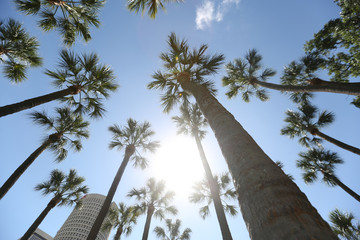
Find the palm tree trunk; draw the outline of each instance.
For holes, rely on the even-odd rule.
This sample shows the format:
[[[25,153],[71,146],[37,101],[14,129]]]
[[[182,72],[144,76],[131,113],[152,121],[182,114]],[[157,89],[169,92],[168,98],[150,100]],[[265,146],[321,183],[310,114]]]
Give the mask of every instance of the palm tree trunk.
[[[61,98],[71,94],[76,94],[80,91],[80,86],[71,86],[66,89],[55,92],[41,96],[33,98],[20,102],[0,107],[0,117],[1,117],[18,112],[24,110],[29,109],[42,104]]]
[[[195,138],[198,149],[206,175],[209,184],[211,195],[214,201],[214,205],[221,231],[223,239],[226,240],[231,240],[233,239],[230,231],[226,217],[220,197],[219,193],[219,189],[217,184],[214,179],[204,151],[199,137],[196,133]]]
[[[148,207],[147,215],[146,220],[145,227],[144,225],[144,230],[142,238],[142,240],[147,240],[148,238],[149,232],[152,216],[154,212],[155,209],[153,205],[151,203]]]
[[[114,240],[120,240],[121,235],[123,231],[123,227],[124,226],[120,225],[119,226],[117,229],[116,233],[114,237]]]
[[[313,133],[313,134],[320,137],[325,140],[339,147],[349,151],[358,155],[360,155],[360,149],[347,144],[331,137],[319,131],[317,131]]]
[[[4,196],[10,189],[20,177],[28,168],[41,153],[54,141],[50,136],[46,141],[29,156],[13,173],[2,186],[0,189],[0,201]]]
[[[351,95],[360,96],[360,83],[357,82],[353,83],[332,82],[321,80],[316,81],[315,85],[298,86],[294,85],[283,85],[265,82],[252,78],[250,81],[250,83],[259,85],[263,87],[281,91],[290,92],[327,92],[345,94]]]
[[[252,138],[235,119],[233,115],[225,109],[209,91],[204,86],[191,83],[188,79],[179,79],[180,84],[184,90],[190,92],[195,98],[202,112],[208,121],[216,137],[233,178],[237,192],[239,203],[241,207],[242,214],[248,229],[251,239],[271,240],[290,239],[337,239],[327,223],[322,218],[294,182],[290,180],[282,170],[268,157]]]
[[[105,218],[108,213],[110,206],[111,203],[120,181],[131,156],[134,152],[136,148],[132,145],[127,145],[126,150],[124,158],[117,172],[110,188],[106,197],[106,198],[92,227],[87,238],[87,240],[95,240],[97,236],[103,222]]]
[[[353,191],[353,190],[348,187],[343,183],[336,177],[332,175],[326,174],[328,173],[323,172],[323,174],[327,176],[335,182],[336,184],[337,185],[350,195],[355,199],[360,202],[360,196]]]
[[[31,236],[41,223],[47,215],[51,209],[55,207],[59,201],[59,199],[58,197],[54,197],[48,204],[47,206],[38,217],[30,227],[20,240],[28,240],[30,236]]]

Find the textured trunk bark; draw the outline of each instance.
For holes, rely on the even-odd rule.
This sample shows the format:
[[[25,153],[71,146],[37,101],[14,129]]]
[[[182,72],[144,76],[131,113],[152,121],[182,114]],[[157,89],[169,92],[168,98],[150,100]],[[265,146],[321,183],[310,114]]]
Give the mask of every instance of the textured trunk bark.
[[[38,227],[47,215],[51,209],[55,207],[59,201],[60,200],[56,197],[54,197],[48,204],[47,206],[38,217],[30,227],[25,234],[24,234],[20,240],[28,240],[29,238]]]
[[[77,94],[79,91],[80,86],[71,86],[66,89],[55,92],[41,96],[33,98],[20,102],[0,107],[0,117],[1,117],[18,112],[24,110],[29,109],[42,104],[61,98],[71,94]]]
[[[275,90],[290,92],[328,92],[344,94],[359,96],[360,96],[360,83],[356,82],[355,83],[351,83],[331,82],[322,80],[317,83],[319,84],[313,85],[302,86],[288,85],[283,85],[271,83],[260,81],[256,79],[251,79],[252,84],[256,84],[266,88],[269,88]]]
[[[123,174],[126,167],[132,154],[134,153],[135,149],[136,148],[132,145],[128,145],[126,148],[125,155],[123,160],[117,172],[110,188],[107,195],[102,207],[100,210],[98,215],[91,229],[87,238],[87,240],[95,240],[97,236],[103,222],[108,212],[113,198]]]
[[[336,184],[337,185],[350,195],[355,199],[360,202],[360,196],[353,191],[353,190],[348,187],[338,179],[338,178],[323,172],[323,174],[332,179]]]
[[[216,137],[235,183],[242,214],[248,229],[251,239],[272,240],[287,240],[314,239],[323,240],[337,239],[327,223],[321,217],[316,210],[310,203],[305,195],[301,191],[272,160],[268,157],[252,138],[235,119],[210,93],[204,86],[192,84],[188,81],[179,79],[183,89],[191,93],[195,98],[201,110],[208,121]]]
[[[117,229],[116,233],[114,237],[114,240],[120,240],[121,235],[123,231],[123,226],[120,225]]]
[[[312,133],[317,136],[318,136],[327,141],[339,147],[354,153],[358,155],[360,155],[360,149],[347,144],[342,142],[327,135],[319,131],[314,132],[316,133]]]
[[[142,235],[142,240],[147,240],[148,238],[149,232],[152,216],[154,212],[155,209],[153,205],[149,205],[147,213],[146,222],[144,228],[143,237]]]
[[[217,184],[212,174],[211,169],[209,165],[198,134],[196,134],[195,137],[196,142],[198,149],[206,175],[209,184],[211,195],[212,196],[217,217],[220,227],[223,240],[231,240],[233,239],[230,231],[226,217],[220,197],[219,189]]]
[[[0,189],[0,201],[4,196],[10,189],[20,177],[28,168],[41,153],[54,141],[54,140],[50,137],[54,135],[51,135],[46,141],[29,156],[13,173],[2,186]]]

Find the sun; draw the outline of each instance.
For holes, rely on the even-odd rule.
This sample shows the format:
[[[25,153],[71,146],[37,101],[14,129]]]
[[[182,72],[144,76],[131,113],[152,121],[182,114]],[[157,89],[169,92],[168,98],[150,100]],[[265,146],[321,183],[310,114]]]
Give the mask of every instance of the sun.
[[[162,179],[166,181],[167,189],[174,191],[177,198],[188,199],[191,192],[194,182],[199,181],[204,177],[204,172],[195,141],[190,137],[178,136],[177,137],[171,138],[161,144],[161,148],[157,150],[157,152],[152,162],[152,174],[158,179]]]

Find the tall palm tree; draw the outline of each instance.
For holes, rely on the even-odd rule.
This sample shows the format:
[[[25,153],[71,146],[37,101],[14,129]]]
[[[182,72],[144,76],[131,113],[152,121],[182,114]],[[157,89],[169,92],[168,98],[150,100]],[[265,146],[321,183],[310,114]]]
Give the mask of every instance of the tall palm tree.
[[[184,105],[180,107],[181,116],[176,116],[172,118],[177,125],[178,129],[178,133],[189,134],[194,137],[196,142],[202,163],[205,171],[206,177],[206,181],[210,189],[211,199],[214,199],[214,204],[223,239],[232,239],[232,237],[221,202],[219,188],[216,179],[214,179],[211,169],[209,165],[202,146],[201,141],[205,136],[206,131],[202,130],[203,127],[207,126],[207,121],[203,116],[199,108],[195,103],[191,105]]]
[[[333,230],[337,235],[343,239],[350,240],[356,240],[360,239],[360,224],[353,225],[354,215],[351,213],[342,212],[337,209],[334,209],[336,210],[330,212],[330,220],[332,224],[332,228]]]
[[[287,116],[284,121],[289,124],[281,129],[281,135],[288,135],[290,138],[299,137],[299,143],[304,146],[309,147],[313,144],[320,145],[321,139],[323,139],[337,146],[354,153],[360,155],[360,149],[347,144],[331,137],[325,134],[318,129],[325,127],[334,121],[334,117],[333,113],[325,111],[318,114],[317,119],[316,117],[318,110],[316,107],[309,104],[303,104],[299,106],[299,112],[288,110],[286,113]],[[309,132],[311,135],[320,137],[321,138],[313,137],[309,137],[308,134]]]
[[[166,226],[166,231],[164,228],[160,227],[159,226],[155,227],[154,231],[158,239],[159,238],[162,240],[190,240],[190,233],[193,231],[189,228],[186,228],[181,234],[180,232],[181,220],[178,219],[177,218],[173,224],[171,219],[167,219],[165,220]],[[166,232],[167,230],[168,234],[167,236]]]
[[[112,228],[117,229],[113,239],[116,240],[120,240],[121,236],[121,235],[126,234],[124,235],[129,236],[131,234],[133,229],[133,225],[137,225],[137,219],[140,214],[134,207],[135,206],[127,206],[124,202],[120,202],[117,209],[110,208],[108,218],[108,220],[104,222],[103,226],[102,224],[102,229],[107,232],[109,232]]]
[[[109,146],[111,148],[109,149],[116,148],[119,150],[125,149],[125,154],[122,162],[115,176],[102,207],[88,235],[87,240],[94,240],[98,233],[110,207],[112,200],[125,169],[130,159],[134,162],[133,166],[144,168],[147,166],[147,162],[146,158],[142,156],[138,150],[149,151],[153,153],[159,146],[159,141],[151,141],[151,137],[156,133],[150,129],[151,127],[150,123],[146,121],[143,123],[139,123],[133,119],[129,118],[127,122],[127,126],[122,128],[115,124],[113,126],[109,127],[109,131],[113,134],[112,140]]]
[[[33,98],[20,102],[0,107],[0,117],[34,107],[58,99],[66,102],[75,109],[74,111],[78,113],[86,113],[95,118],[102,116],[105,110],[103,104],[102,105],[103,98],[108,98],[110,93],[116,90],[118,86],[115,82],[115,77],[113,72],[108,66],[99,64],[99,57],[95,54],[91,54],[79,56],[70,51],[62,50],[60,54],[61,59],[59,65],[59,69],[54,71],[47,70],[46,74],[54,79],[53,84],[62,90],[45,95]]]
[[[81,205],[81,199],[84,194],[88,193],[88,187],[82,183],[86,180],[82,177],[78,176],[75,170],[73,169],[70,170],[68,176],[59,170],[56,169],[51,172],[50,176],[50,180],[39,184],[35,188],[36,191],[42,191],[43,195],[48,195],[52,193],[53,197],[39,216],[30,227],[22,237],[21,240],[28,240],[31,235],[41,223],[50,211],[53,208],[57,206],[71,206],[75,203],[77,207]]]
[[[333,152],[317,149],[311,149],[306,152],[302,152],[298,155],[302,158],[297,161],[297,166],[304,171],[303,176],[305,183],[311,183],[318,179],[318,173],[321,173],[323,176],[322,180],[330,186],[336,186],[336,185],[340,187],[355,199],[360,202],[360,196],[340,181],[337,177],[334,172],[336,164],[340,164],[343,163],[343,160],[339,158],[337,154]]]
[[[152,216],[164,219],[166,213],[176,215],[178,211],[175,207],[170,205],[175,193],[171,191],[165,191],[165,181],[162,180],[157,182],[154,178],[150,178],[147,182],[145,187],[138,189],[134,188],[128,193],[128,197],[135,197],[138,202],[137,209],[142,214],[147,214],[142,240],[147,240],[149,232]]]
[[[137,14],[139,11],[143,14],[147,9],[148,16],[153,19],[155,18],[159,8],[161,8],[164,12],[165,10],[164,3],[173,2],[183,2],[183,0],[128,0],[127,2],[127,6],[130,11],[135,11]]]
[[[105,2],[104,0],[83,0],[79,1],[65,0],[15,0],[16,6],[18,10],[28,15],[39,15],[40,19],[38,22],[39,27],[45,31],[49,31],[55,29],[61,33],[63,39],[63,43],[69,46],[73,45],[77,36],[80,36],[86,42],[91,39],[89,27],[92,25],[98,28],[100,24],[98,16],[98,12]]]
[[[285,70],[282,84],[277,84],[266,82],[267,78],[274,75],[276,73],[270,69],[265,69],[262,74],[255,76],[254,73],[261,68],[261,63],[262,57],[258,54],[256,50],[253,49],[246,55],[245,60],[237,59],[232,63],[227,64],[226,67],[228,76],[223,78],[223,83],[225,86],[230,85],[230,91],[226,94],[231,97],[235,95],[239,90],[244,91],[244,93],[250,92],[252,88],[257,89],[257,92],[263,93],[264,89],[259,88],[259,86],[285,92],[307,93],[314,92],[327,92],[351,95],[360,96],[360,82],[344,83],[346,82],[334,82],[328,81],[315,77],[309,78],[305,81],[301,81],[289,82],[287,78],[289,73],[287,72],[298,71],[301,66],[296,64],[296,62],[292,62]],[[309,58],[313,56],[306,56]],[[318,64],[314,66],[320,66]]]
[[[20,177],[43,151],[48,148],[56,154],[56,161],[60,162],[66,158],[68,152],[67,148],[71,148],[78,152],[82,149],[81,138],[88,138],[89,134],[88,130],[89,122],[83,120],[83,118],[79,115],[72,113],[69,108],[57,108],[56,111],[58,116],[54,117],[50,117],[44,112],[35,112],[31,114],[31,117],[34,122],[44,127],[49,131],[54,131],[44,139],[40,147],[35,150],[13,173],[2,186],[0,189],[0,198],[1,200]]]
[[[5,76],[15,83],[19,83],[26,79],[26,71],[29,66],[35,67],[42,65],[42,59],[40,58],[38,53],[39,43],[36,38],[30,36],[19,22],[13,19],[9,19],[5,22],[0,20],[0,63],[4,63],[4,69],[3,69]]]
[[[159,55],[164,63],[165,72],[158,71],[152,76],[156,79],[147,86],[151,89],[158,89],[166,91],[161,97],[165,112],[170,111],[177,102],[185,102],[188,97],[192,95],[195,99],[216,137],[233,178],[243,216],[252,239],[285,239],[290,235],[297,239],[316,238],[337,239],[328,224],[324,221],[297,186],[284,173],[262,150],[234,117],[217,100],[214,95],[216,90],[212,81],[205,79],[210,75],[215,74],[223,62],[224,56],[218,54],[211,56],[206,54],[207,45],[201,45],[199,49],[190,50],[186,40],[179,40],[174,33],[169,36],[169,52]]]
[[[215,174],[214,178],[216,182],[216,186],[218,189],[221,209],[234,217],[238,212],[237,207],[226,202],[226,200],[236,200],[236,193],[235,189],[231,186],[231,179],[228,173],[224,173],[219,176]],[[199,212],[200,216],[204,219],[210,215],[210,205],[214,200],[210,190],[209,184],[206,178],[201,181],[195,183],[193,187],[193,191],[189,198],[190,202],[197,203],[205,203],[205,205],[200,208]],[[223,235],[223,239],[229,239],[225,238]]]

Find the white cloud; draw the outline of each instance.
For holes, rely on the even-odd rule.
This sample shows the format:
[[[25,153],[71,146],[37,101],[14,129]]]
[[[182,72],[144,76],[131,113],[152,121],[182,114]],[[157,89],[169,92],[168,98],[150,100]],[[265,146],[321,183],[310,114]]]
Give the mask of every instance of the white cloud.
[[[215,21],[219,22],[223,20],[224,16],[228,11],[230,9],[231,5],[236,5],[237,7],[241,0],[219,0],[215,3],[214,1],[209,0],[205,0],[202,4],[201,6],[197,7],[196,12],[196,21],[195,19],[197,29],[203,30],[208,27],[210,27],[213,21]],[[216,7],[216,12],[215,9],[215,5]]]
[[[206,27],[210,27],[211,24],[214,19],[214,4],[212,1],[206,0],[201,6],[196,9],[196,21],[195,19],[197,29],[205,29]]]

